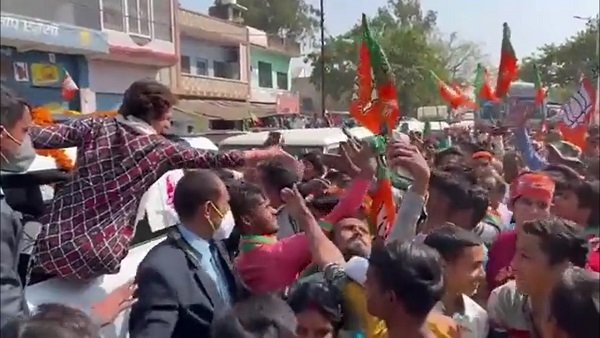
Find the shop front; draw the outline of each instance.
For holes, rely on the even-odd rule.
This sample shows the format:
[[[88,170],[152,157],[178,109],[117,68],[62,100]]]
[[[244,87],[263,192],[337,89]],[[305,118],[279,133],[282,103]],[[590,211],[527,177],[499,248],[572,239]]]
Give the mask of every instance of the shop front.
[[[86,56],[96,54],[108,53],[108,41],[102,32],[85,28],[63,24],[7,13],[1,13],[1,25],[2,31],[0,52],[1,58],[1,81],[21,94],[33,105],[44,105],[66,109],[85,110],[89,83]],[[71,101],[65,101],[61,95],[61,83],[68,74],[81,90]]]

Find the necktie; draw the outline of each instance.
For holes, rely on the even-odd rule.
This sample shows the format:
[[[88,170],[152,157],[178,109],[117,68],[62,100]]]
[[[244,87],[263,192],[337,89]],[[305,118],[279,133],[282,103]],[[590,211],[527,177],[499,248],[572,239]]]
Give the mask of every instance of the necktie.
[[[216,283],[219,293],[225,302],[227,304],[231,304],[231,300],[230,295],[228,289],[228,284],[226,276],[223,267],[219,258],[220,254],[215,242],[211,240],[210,243],[211,263],[216,271],[217,278]]]

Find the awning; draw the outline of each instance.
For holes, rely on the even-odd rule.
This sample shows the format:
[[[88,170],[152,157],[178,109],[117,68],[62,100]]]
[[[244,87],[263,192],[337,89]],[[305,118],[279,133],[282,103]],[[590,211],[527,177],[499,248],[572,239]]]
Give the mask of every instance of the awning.
[[[179,110],[200,115],[206,118],[214,120],[241,120],[251,118],[255,116],[259,118],[274,115],[276,115],[276,108],[275,104],[265,104],[251,103],[239,101],[211,100],[180,100],[176,107]]]

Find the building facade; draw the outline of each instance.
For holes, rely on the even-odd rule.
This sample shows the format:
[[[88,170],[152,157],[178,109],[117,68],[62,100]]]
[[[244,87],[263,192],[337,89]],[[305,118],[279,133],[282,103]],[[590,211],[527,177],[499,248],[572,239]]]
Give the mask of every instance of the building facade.
[[[1,81],[17,91],[33,105],[45,105],[59,109],[69,109],[80,110],[87,105],[89,86],[89,68],[88,59],[93,56],[106,54],[109,50],[108,37],[101,31],[100,6],[99,1],[71,0],[45,0],[43,7],[37,0],[2,0],[1,5]],[[81,90],[72,101],[64,101],[61,95],[61,84],[66,74],[70,75]]]
[[[286,40],[276,36],[269,35],[264,32],[248,26],[250,45],[250,101],[252,102],[270,105],[272,110],[277,114],[292,114],[299,113],[299,98],[297,94],[291,91],[291,67],[290,69],[291,58],[300,56],[300,48],[298,43]]]
[[[224,129],[235,127],[232,121],[237,121],[248,116],[247,108],[249,95],[248,50],[247,32],[244,26],[232,21],[213,17],[202,13],[180,8],[177,15],[178,27],[178,38],[177,43],[180,56],[179,63],[172,69],[176,76],[176,82],[174,88],[180,99],[179,108],[194,115],[199,122],[197,127],[203,129],[213,128]]]
[[[95,55],[89,58],[89,93],[90,99],[86,108],[90,111],[99,110],[113,110],[119,107],[124,92],[131,83],[139,79],[148,78],[156,79],[170,86],[173,81],[168,69],[179,60],[177,49],[175,47],[175,18],[174,11],[177,7],[175,0],[98,0],[100,4],[100,19],[102,32],[107,35],[108,47],[108,53],[101,55]]]

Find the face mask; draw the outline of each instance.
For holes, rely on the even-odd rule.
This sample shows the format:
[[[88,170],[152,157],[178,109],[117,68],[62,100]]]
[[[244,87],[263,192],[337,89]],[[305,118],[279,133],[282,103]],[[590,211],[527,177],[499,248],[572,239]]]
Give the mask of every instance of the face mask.
[[[2,171],[13,172],[23,172],[28,170],[31,164],[34,160],[36,156],[35,150],[34,150],[30,139],[28,135],[21,141],[17,140],[13,135],[3,128],[2,133],[4,133],[14,142],[20,147],[16,154],[5,154],[0,151],[0,159],[1,157],[0,168]]]
[[[233,231],[235,224],[234,218],[232,212],[228,211],[223,217],[219,226],[213,233],[213,240],[223,240],[228,239]]]
[[[216,224],[209,219],[209,223],[210,223],[213,229],[213,233],[212,238],[215,240],[223,240],[229,238],[234,228],[235,224],[234,218],[231,210],[227,211],[224,215],[211,201],[211,206],[220,217],[221,218],[218,224]]]

